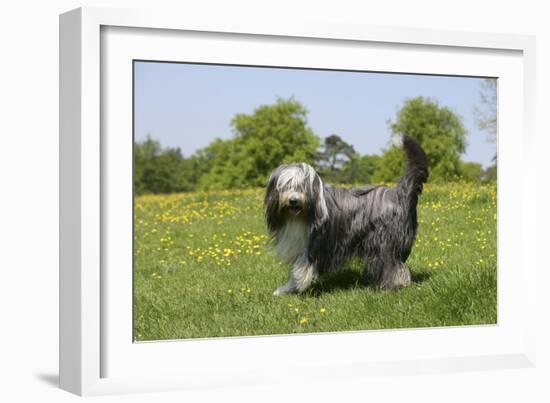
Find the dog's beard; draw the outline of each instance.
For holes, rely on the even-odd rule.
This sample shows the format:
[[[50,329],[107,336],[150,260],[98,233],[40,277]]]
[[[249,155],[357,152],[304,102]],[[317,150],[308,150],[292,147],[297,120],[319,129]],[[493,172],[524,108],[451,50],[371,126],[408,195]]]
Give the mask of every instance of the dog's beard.
[[[286,213],[292,218],[292,217],[297,218],[303,215],[303,207],[301,206],[287,206],[285,209]]]
[[[289,264],[294,264],[297,258],[305,253],[307,246],[310,229],[307,221],[294,216],[288,216],[284,224],[277,233],[276,238],[276,251],[280,259]]]

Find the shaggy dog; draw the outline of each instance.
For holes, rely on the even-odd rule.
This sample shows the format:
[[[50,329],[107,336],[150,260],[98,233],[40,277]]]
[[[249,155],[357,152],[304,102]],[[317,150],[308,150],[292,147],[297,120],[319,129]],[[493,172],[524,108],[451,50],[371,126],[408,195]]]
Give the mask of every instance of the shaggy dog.
[[[282,295],[288,293],[298,293],[306,290],[319,275],[342,268],[348,259],[356,256],[364,260],[365,274],[383,289],[395,290],[410,284],[411,274],[405,263],[411,251],[417,230],[417,201],[428,175],[428,163],[425,152],[416,141],[404,135],[401,142],[407,158],[406,172],[395,187],[377,186],[350,189],[333,187],[324,183],[312,167],[304,163],[282,165],[274,170],[268,182],[264,203],[267,226],[272,236],[278,256],[291,267],[288,283],[275,290],[274,295]]]

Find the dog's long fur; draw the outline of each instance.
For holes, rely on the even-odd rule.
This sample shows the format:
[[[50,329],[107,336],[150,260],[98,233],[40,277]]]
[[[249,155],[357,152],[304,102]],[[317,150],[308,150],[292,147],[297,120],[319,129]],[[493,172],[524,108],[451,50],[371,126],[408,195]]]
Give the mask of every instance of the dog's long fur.
[[[392,290],[408,285],[411,280],[411,274],[405,263],[411,252],[417,229],[417,201],[428,175],[428,162],[425,153],[418,143],[410,137],[402,136],[403,146],[408,161],[406,172],[395,187],[373,186],[352,189],[340,188],[324,184],[320,177],[312,167],[304,163],[282,165],[274,170],[268,182],[264,203],[267,226],[273,238],[278,256],[291,267],[288,283],[278,288],[273,294],[277,295],[305,291],[320,274],[342,268],[348,259],[356,255],[365,261],[366,275],[383,288]]]

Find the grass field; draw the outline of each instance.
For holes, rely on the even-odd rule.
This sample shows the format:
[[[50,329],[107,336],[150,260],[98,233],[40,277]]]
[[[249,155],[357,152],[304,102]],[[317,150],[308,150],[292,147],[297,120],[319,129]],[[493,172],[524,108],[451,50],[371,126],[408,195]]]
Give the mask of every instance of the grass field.
[[[454,183],[442,185],[428,184],[420,200],[418,237],[408,264],[413,274],[413,284],[408,288],[395,292],[382,291],[366,283],[361,276],[359,264],[352,262],[347,270],[319,280],[312,289],[303,294],[280,297],[271,296],[274,289],[286,282],[288,271],[270,251],[262,213],[263,189],[142,196],[135,199],[135,283],[134,298],[135,337],[136,341],[206,337],[272,334],[480,324],[496,323],[496,185]]]

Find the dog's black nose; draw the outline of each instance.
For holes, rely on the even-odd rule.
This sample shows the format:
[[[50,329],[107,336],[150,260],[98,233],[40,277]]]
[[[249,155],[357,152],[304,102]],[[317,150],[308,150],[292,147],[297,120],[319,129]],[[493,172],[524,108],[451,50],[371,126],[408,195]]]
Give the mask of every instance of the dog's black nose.
[[[289,204],[292,206],[296,205],[298,202],[298,198],[294,196],[291,196],[289,199]]]

